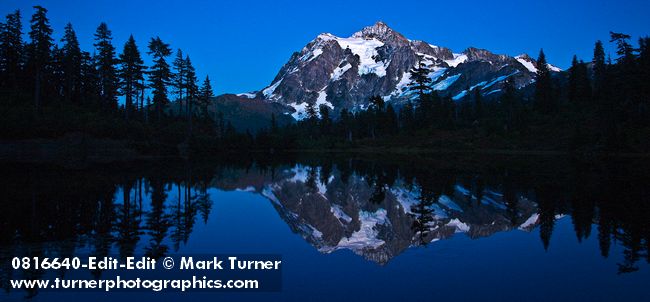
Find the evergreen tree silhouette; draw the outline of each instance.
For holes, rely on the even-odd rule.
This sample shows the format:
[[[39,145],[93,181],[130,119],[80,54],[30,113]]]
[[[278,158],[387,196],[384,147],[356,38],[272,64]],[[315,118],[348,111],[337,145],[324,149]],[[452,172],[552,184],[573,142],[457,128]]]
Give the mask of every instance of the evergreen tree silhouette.
[[[543,49],[542,51],[541,49],[537,61],[537,77],[535,87],[534,105],[537,111],[544,114],[550,114],[556,112],[557,108],[556,100],[553,95],[553,89],[551,75],[546,59]]]
[[[157,119],[160,124],[162,118],[164,106],[169,102],[167,94],[167,87],[170,83],[172,76],[169,64],[167,63],[166,58],[171,54],[171,50],[168,44],[165,43],[158,37],[151,39],[148,45],[149,51],[147,53],[153,57],[154,65],[150,67],[149,76],[149,86],[154,90],[152,91],[153,97],[153,104],[157,113]]]
[[[34,80],[33,84],[34,96],[34,112],[37,119],[40,115],[42,103],[43,84],[47,78],[47,71],[52,63],[52,54],[53,40],[51,36],[53,31],[49,24],[49,20],[46,15],[48,10],[40,6],[34,6],[36,12],[32,15],[29,36],[31,41],[28,45],[27,60],[29,68],[30,77]]]
[[[112,44],[112,33],[108,28],[107,24],[102,22],[98,27],[94,36],[95,40],[94,45],[97,51],[96,61],[99,79],[101,101],[104,109],[110,112],[116,112],[118,105],[117,101],[118,91],[118,82],[116,64],[117,66],[118,61],[116,57],[115,48]]]
[[[129,114],[137,105],[137,96],[141,89],[142,89],[141,84],[144,78],[144,63],[141,57],[133,36],[131,35],[124,46],[124,50],[120,56],[120,67],[118,73],[121,94],[125,96],[125,119],[129,120]]]
[[[7,88],[13,90],[16,95],[20,92],[19,88],[25,84],[21,83],[22,77],[25,53],[25,49],[22,37],[22,24],[20,10],[14,12],[7,15],[6,20],[0,31],[0,87]]]

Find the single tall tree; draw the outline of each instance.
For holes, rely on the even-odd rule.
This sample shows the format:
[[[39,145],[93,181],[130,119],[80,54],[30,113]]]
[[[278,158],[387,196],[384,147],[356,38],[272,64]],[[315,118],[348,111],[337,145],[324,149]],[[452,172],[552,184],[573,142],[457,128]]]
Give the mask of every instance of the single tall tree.
[[[199,105],[201,109],[201,113],[202,113],[204,117],[208,117],[208,108],[210,101],[214,94],[211,83],[209,78],[210,77],[206,75],[206,77],[202,84],[200,89],[199,92]]]
[[[409,90],[417,93],[420,100],[424,95],[432,90],[430,86],[432,81],[428,76],[431,71],[426,65],[423,61],[421,57],[419,57],[418,62],[416,66],[410,69],[411,81],[408,86]]]
[[[545,56],[544,51],[540,50],[539,56],[537,60],[537,77],[535,89],[534,104],[537,111],[544,114],[549,114],[554,112],[557,110],[556,101],[554,100],[551,75]]]
[[[22,39],[22,30],[21,15],[19,10],[14,11],[16,12],[6,15],[6,22],[0,32],[0,72],[1,76],[0,81],[0,87],[5,87],[18,92],[18,86],[23,67],[24,47]]]
[[[604,83],[606,68],[606,58],[604,48],[602,43],[600,40],[595,43],[592,64],[593,62],[593,75],[594,83],[593,87],[595,95],[599,95],[603,87]]]
[[[30,73],[34,80],[34,110],[37,117],[40,115],[42,100],[41,101],[44,76],[48,67],[51,63],[53,40],[51,36],[53,32],[46,15],[48,10],[40,6],[33,6],[36,10],[31,19],[31,23],[29,35],[31,41],[28,47],[28,61]]]
[[[96,65],[94,58],[90,53],[83,51],[81,54],[81,79],[80,98],[83,102],[84,107],[89,108],[97,108],[99,104],[100,90],[98,71],[95,69]]]
[[[631,37],[630,35],[621,33],[610,32],[611,42],[615,43],[617,48],[617,55],[620,56],[616,59],[617,63],[626,64],[632,64],[635,58],[634,53],[634,49],[629,41]]]
[[[138,94],[142,88],[141,86],[144,78],[144,63],[141,57],[134,38],[132,34],[125,44],[122,54],[120,54],[120,66],[118,72],[120,93],[125,96],[125,117],[128,121],[129,114],[134,108],[134,97],[137,98]]]
[[[64,78],[63,84],[64,88],[64,98],[66,102],[73,102],[78,103],[80,99],[81,87],[81,79],[82,57],[80,46],[75,32],[70,23],[68,23],[65,28],[63,37],[61,40],[63,43],[62,51],[63,57],[62,59]]]
[[[94,36],[95,37],[95,41],[94,45],[98,51],[96,60],[100,86],[100,94],[103,106],[108,110],[115,111],[117,108],[118,84],[116,65],[117,63],[115,48],[112,44],[112,33],[108,28],[107,24],[102,22],[98,27]]]
[[[170,45],[165,43],[158,37],[151,39],[148,45],[149,50],[148,54],[152,56],[154,64],[150,67],[149,76],[150,87],[154,90],[152,91],[153,97],[153,103],[156,109],[158,122],[160,122],[163,114],[163,108],[168,102],[167,87],[171,83],[172,75],[169,64],[167,63],[166,59],[171,53]]]
[[[183,104],[184,91],[186,91],[187,85],[187,79],[186,81],[188,71],[186,66],[186,62],[185,58],[181,49],[177,49],[176,56],[172,64],[174,72],[172,81],[172,84],[175,90],[174,92],[177,96],[177,98],[179,105],[179,114],[181,114],[183,110],[185,110],[185,114],[188,114],[187,109],[187,99],[185,108],[181,105]]]
[[[189,136],[192,137],[192,127],[194,111],[193,110],[193,104],[195,101],[198,94],[197,78],[195,69],[192,64],[189,56],[186,56],[185,60],[186,74],[186,82],[185,89],[187,94],[186,99],[188,118]]]

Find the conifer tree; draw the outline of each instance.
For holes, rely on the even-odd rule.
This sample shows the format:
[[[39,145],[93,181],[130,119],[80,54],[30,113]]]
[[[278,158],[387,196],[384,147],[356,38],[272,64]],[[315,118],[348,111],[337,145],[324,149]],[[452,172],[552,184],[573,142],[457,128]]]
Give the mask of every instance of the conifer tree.
[[[537,61],[537,77],[535,89],[535,95],[534,104],[537,111],[544,114],[549,114],[555,112],[557,108],[552,89],[552,81],[550,71],[543,50],[541,50]]]
[[[332,122],[330,117],[330,113],[329,109],[327,105],[324,104],[319,106],[319,112],[321,117],[320,121],[321,135],[328,135],[330,131]]]
[[[167,88],[171,81],[172,75],[169,64],[167,63],[166,59],[171,53],[170,45],[165,43],[158,37],[151,39],[148,45],[148,54],[152,56],[154,64],[150,67],[149,76],[150,87],[154,90],[152,91],[153,97],[153,102],[157,115],[158,122],[161,121],[164,106],[168,103]]]
[[[621,33],[610,32],[611,42],[615,43],[617,48],[617,55],[620,56],[616,59],[617,63],[620,63],[624,65],[628,64],[632,64],[635,58],[634,53],[634,49],[628,40],[632,37],[630,35]]]
[[[189,135],[192,136],[192,122],[194,113],[193,110],[193,104],[198,94],[197,78],[196,74],[195,69],[192,64],[189,56],[186,56],[184,65],[186,69],[186,83],[185,87],[186,95],[186,100],[188,116],[189,126]]]
[[[97,56],[96,60],[99,79],[100,91],[100,98],[103,106],[106,110],[113,111],[117,110],[118,83],[116,65],[118,62],[116,58],[115,48],[112,44],[112,34],[106,23],[102,22],[98,27],[94,36],[95,41],[94,45],[97,51]]]
[[[95,68],[96,64],[93,56],[91,56],[89,52],[82,51],[81,56],[81,79],[80,98],[83,103],[85,108],[90,108],[99,105],[99,77],[96,69]]]
[[[187,75],[186,61],[183,53],[181,49],[177,49],[176,56],[172,64],[174,72],[173,77],[173,82],[172,84],[175,90],[175,93],[179,102],[179,110],[184,109],[186,114],[188,114],[187,110],[181,105],[183,102],[184,92],[186,89],[187,83],[186,79]],[[187,106],[187,101],[185,105]]]
[[[385,117],[385,128],[389,134],[396,134],[398,131],[398,124],[397,115],[392,104],[388,104],[386,107]]]
[[[407,133],[413,130],[414,122],[414,111],[412,103],[409,101],[402,107],[399,113],[399,116],[400,128],[406,131]]]
[[[341,130],[343,134],[344,139],[348,141],[352,141],[352,117],[349,112],[346,108],[343,108],[340,113],[340,120]]]
[[[73,102],[77,103],[80,101],[81,81],[81,74],[82,62],[81,51],[76,34],[70,23],[68,23],[65,28],[62,40],[63,44],[62,53],[63,51],[63,75],[65,78],[63,83],[64,89],[64,99],[68,102]]]
[[[214,94],[209,77],[209,76],[206,75],[206,77],[202,84],[200,89],[199,92],[199,99],[198,97],[200,108],[201,106],[201,111],[204,117],[208,117],[208,108],[210,101],[210,100],[214,95]]]
[[[307,120],[312,121],[312,122],[317,120],[318,118],[318,114],[314,104],[310,103],[308,103],[305,110],[306,114]]]
[[[416,92],[420,98],[427,93],[431,91],[430,85],[432,81],[428,76],[431,71],[422,60],[421,56],[418,60],[418,63],[416,67],[411,68],[410,72],[411,78],[411,82],[408,86],[410,91]]]
[[[431,71],[422,61],[422,57],[418,57],[418,61],[417,66],[410,69],[411,81],[408,85],[408,90],[417,94],[417,106],[415,109],[415,115],[419,122],[424,123],[431,117],[434,105],[433,100],[430,96],[432,89],[430,85],[432,81],[428,76]]]
[[[17,94],[19,90],[19,82],[22,74],[24,53],[24,47],[22,37],[22,30],[21,15],[18,9],[14,13],[8,14],[0,32],[0,87],[5,87],[13,90]]]
[[[144,62],[137,47],[134,37],[131,35],[125,44],[123,50],[119,57],[120,66],[118,72],[120,93],[125,96],[125,119],[129,119],[130,112],[134,110],[134,107],[138,107],[134,103],[137,103],[137,99],[134,101],[142,87],[141,87],[144,76]]]
[[[28,61],[30,74],[34,81],[34,107],[36,116],[40,116],[42,101],[41,101],[44,77],[48,67],[51,65],[53,40],[51,36],[53,31],[50,26],[47,16],[47,9],[40,6],[33,6],[36,10],[32,17],[29,35],[31,40],[28,46]]]
[[[593,64],[593,72],[594,84],[593,86],[595,94],[598,95],[602,89],[604,84],[605,72],[606,72],[605,53],[604,48],[602,43],[600,40],[595,43],[593,58],[592,62]]]
[[[578,60],[576,55],[574,55],[572,59],[572,64],[569,70],[568,90],[568,98],[571,103],[575,103],[577,98],[577,90],[576,92],[577,86],[577,78]]]

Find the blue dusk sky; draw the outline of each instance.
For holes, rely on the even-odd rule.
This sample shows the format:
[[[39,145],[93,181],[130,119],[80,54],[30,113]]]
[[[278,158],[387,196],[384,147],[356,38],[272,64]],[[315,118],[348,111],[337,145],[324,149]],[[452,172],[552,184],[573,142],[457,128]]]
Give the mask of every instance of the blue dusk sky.
[[[326,32],[345,37],[380,20],[411,39],[423,40],[435,45],[448,47],[457,53],[471,46],[488,49],[494,52],[511,55],[527,53],[536,58],[540,48],[544,48],[549,62],[562,68],[567,68],[574,54],[585,60],[591,59],[594,42],[599,39],[608,42],[609,30],[631,34],[635,45],[639,37],[650,34],[650,0],[614,1],[588,0],[451,1],[248,1],[168,0],[147,1],[133,0],[48,0],[41,1],[19,0],[0,0],[0,12],[3,16],[17,9],[22,10],[26,33],[33,5],[46,6],[57,43],[66,23],[72,22],[84,50],[92,51],[93,33],[100,22],[106,22],[113,33],[114,43],[119,53],[129,35],[133,34],[143,54],[149,38],[156,36],[189,54],[202,80],[208,73],[217,94],[246,92],[261,89],[269,84],[294,51],[298,51],[320,33]],[[614,51],[606,42],[608,52]]]

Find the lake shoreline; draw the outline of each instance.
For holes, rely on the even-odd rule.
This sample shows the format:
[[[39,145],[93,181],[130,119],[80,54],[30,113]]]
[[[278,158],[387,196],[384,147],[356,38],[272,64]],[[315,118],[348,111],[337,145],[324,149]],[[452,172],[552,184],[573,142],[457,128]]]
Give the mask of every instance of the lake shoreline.
[[[72,165],[85,163],[96,164],[104,164],[124,162],[136,162],[170,160],[186,160],[191,158],[208,159],[214,156],[241,154],[241,152],[217,152],[213,155],[189,156],[186,146],[169,147],[156,154],[137,150],[136,146],[124,140],[102,139],[93,138],[81,135],[69,135],[56,139],[33,139],[0,141],[0,162],[13,163],[26,163],[39,164],[56,163],[66,165]],[[540,150],[502,149],[495,148],[485,149],[404,148],[400,147],[357,147],[353,148],[297,149],[276,151],[258,150],[247,150],[250,155],[268,154],[275,156],[305,154],[339,154],[381,156],[385,155],[398,156],[420,155],[418,156],[443,155],[467,157],[481,156],[494,156],[519,157],[523,156],[544,157],[610,158],[646,159],[650,157],[650,153],[610,152],[599,152],[581,153],[565,151]]]

